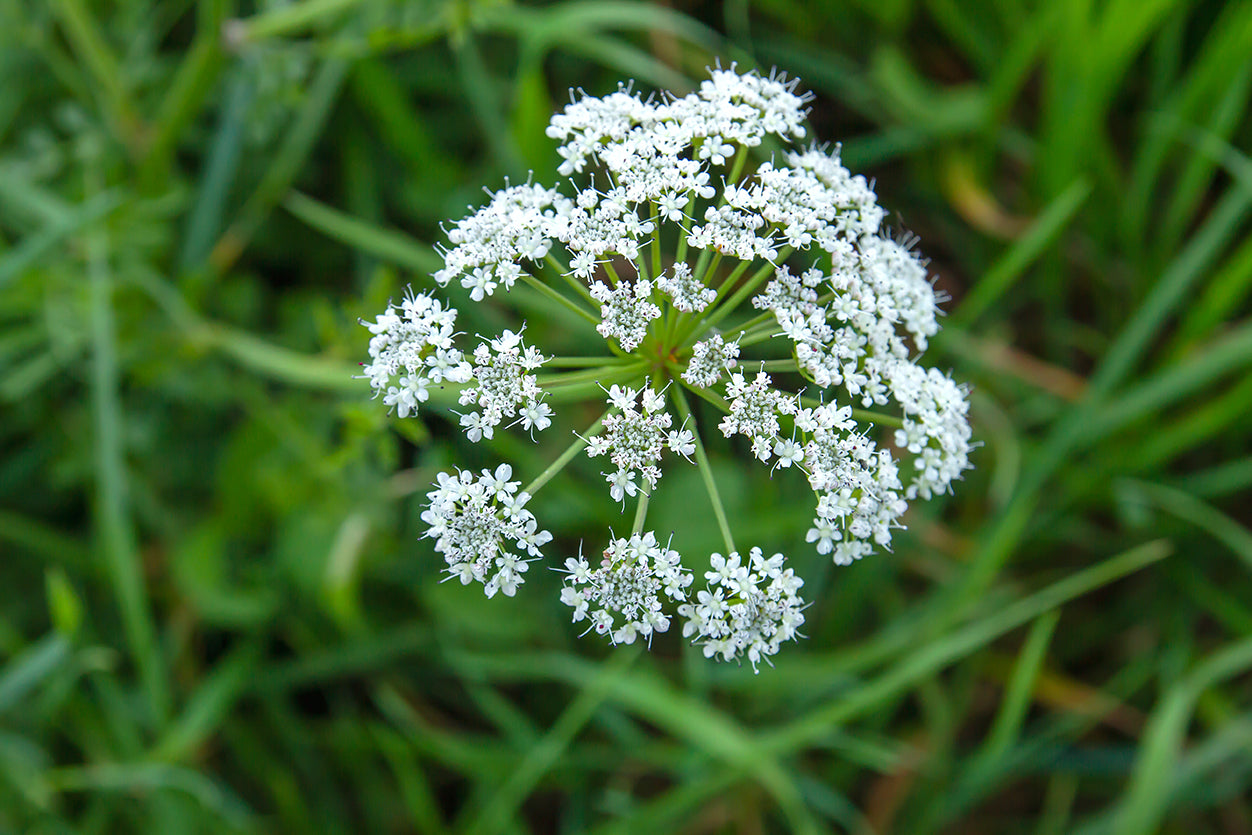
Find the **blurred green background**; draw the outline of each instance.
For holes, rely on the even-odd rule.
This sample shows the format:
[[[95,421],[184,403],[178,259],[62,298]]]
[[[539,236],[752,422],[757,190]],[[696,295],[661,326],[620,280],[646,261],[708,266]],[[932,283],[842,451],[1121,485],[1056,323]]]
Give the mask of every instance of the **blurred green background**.
[[[432,0],[3,0],[0,4],[0,832],[54,833],[1034,833],[1252,833],[1252,316],[1252,160],[1252,3],[1167,0],[910,0],[689,2]],[[809,581],[808,640],[784,647],[771,671],[708,663],[668,633],[646,654],[577,638],[553,576],[536,570],[517,598],[486,601],[476,588],[444,583],[418,518],[432,474],[452,461],[474,468],[505,460],[532,476],[565,438],[467,448],[443,419],[394,421],[354,378],[369,335],[358,325],[411,282],[428,288],[440,226],[509,177],[555,183],[555,156],[542,128],[575,86],[600,96],[630,77],[639,89],[689,90],[716,59],[796,74],[812,92],[816,138],[841,142],[848,167],[872,176],[896,226],[914,231],[951,303],[928,361],[974,384],[975,466],[954,496],[914,508],[894,552],[837,571],[803,543],[809,512],[792,482],[715,459],[741,539],[786,552]],[[602,540],[618,511],[561,477],[535,499],[557,557]],[[516,323],[517,310],[479,305],[469,323]],[[718,545],[711,519],[687,540]],[[657,531],[685,510],[657,507]]]

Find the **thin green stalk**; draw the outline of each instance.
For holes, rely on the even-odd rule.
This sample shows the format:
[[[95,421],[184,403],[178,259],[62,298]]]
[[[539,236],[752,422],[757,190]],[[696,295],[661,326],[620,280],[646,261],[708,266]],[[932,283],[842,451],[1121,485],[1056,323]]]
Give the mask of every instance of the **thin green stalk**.
[[[1196,704],[1202,693],[1227,679],[1246,674],[1252,666],[1252,637],[1246,637],[1209,655],[1182,680],[1171,687],[1153,713],[1142,738],[1135,769],[1114,821],[1113,832],[1117,835],[1129,835],[1155,831],[1166,813],[1172,781]]]
[[[1172,544],[1158,539],[1130,549],[1062,580],[966,626],[942,635],[919,647],[877,678],[869,680],[839,698],[818,707],[762,737],[763,748],[772,753],[793,752],[857,717],[882,706],[926,677],[981,648],[1000,636],[1062,605],[1072,599],[1101,587],[1164,558],[1172,552]]]
[[[213,86],[222,63],[221,24],[227,13],[228,0],[200,3],[196,35],[191,47],[171,81],[159,108],[139,174],[140,181],[157,187],[167,174],[175,146],[190,121],[195,117]]]
[[[306,29],[323,19],[347,10],[365,1],[363,0],[306,0],[306,2],[278,6],[267,12],[253,16],[241,22],[243,35],[248,40],[255,41],[267,38],[289,35]]]
[[[605,366],[610,367],[623,365],[637,360],[633,356],[621,357],[561,356],[557,356],[546,361],[544,366],[554,368],[580,368]]]
[[[656,204],[653,201],[652,206],[653,221],[657,227],[651,244],[652,256],[652,275],[660,277],[663,268],[661,254],[660,229],[660,222]]]
[[[606,261],[602,264],[603,268],[610,279],[612,286],[617,287],[622,282],[616,270],[611,263]]]
[[[576,435],[576,440],[536,478],[524,488],[524,492],[528,493],[532,496],[565,467],[586,445],[587,439],[595,435],[613,409],[605,411],[597,420],[586,429],[583,435]]]
[[[75,54],[86,67],[103,92],[107,116],[113,123],[119,137],[134,157],[141,154],[141,129],[136,110],[123,81],[125,77],[120,64],[102,35],[98,23],[81,0],[55,0],[54,8]]]
[[[586,370],[561,374],[543,375],[538,378],[539,385],[544,388],[556,387],[597,381],[608,376],[618,377],[624,372],[639,373],[646,367],[646,361],[632,358],[635,362],[612,365],[607,365]]]
[[[346,245],[423,274],[433,273],[443,266],[443,260],[432,247],[396,230],[380,226],[335,209],[296,191],[291,191],[283,201],[283,207],[300,220],[331,238]]]
[[[254,192],[239,211],[237,218],[214,247],[209,260],[216,270],[224,272],[232,266],[274,207],[285,197],[323,131],[327,119],[340,91],[350,65],[345,60],[331,59],[324,62],[315,74],[306,94],[303,106]],[[285,8],[305,8],[304,5]]]
[[[685,423],[690,422],[692,426],[697,462],[700,473],[706,487],[723,540],[728,553],[737,551],[712,470],[697,427],[681,386],[672,386],[674,403]]]
[[[698,280],[705,283],[704,278],[708,271],[709,263],[713,256],[713,250],[706,248],[701,251],[696,264],[693,269],[693,276]]]
[[[636,269],[638,278],[641,280],[651,281],[653,275],[648,264],[648,258],[641,249],[638,253],[633,263]]]
[[[599,310],[600,304],[591,294],[588,288],[550,253],[545,257],[545,263],[551,267],[555,273],[591,305],[593,310]]]
[[[549,402],[554,404],[575,402],[591,397],[602,397],[605,388],[614,384],[626,384],[639,381],[641,368],[627,368],[586,382],[567,385],[548,386],[546,390],[549,396]]]
[[[748,161],[749,153],[748,145],[741,145],[732,164],[732,169],[726,181],[730,183],[737,183],[741,177]]]
[[[521,277],[523,282],[530,286],[541,294],[565,307],[593,325],[597,325],[601,322],[599,318],[572,300],[553,289],[537,278],[527,273],[523,273]]]
[[[724,295],[731,285],[730,281],[723,283],[718,291],[718,298],[701,314],[693,318],[679,339],[680,344],[685,344],[698,332],[714,327],[737,308],[759,285],[761,281],[777,269],[774,264],[766,263],[761,267],[728,299],[724,300]],[[780,252],[778,260],[782,261],[791,253],[791,248],[786,248]]]
[[[92,370],[90,382],[94,437],[96,481],[96,515],[101,548],[121,612],[126,639],[143,684],[154,724],[163,725],[169,715],[170,701],[162,651],[157,641],[153,616],[149,610],[142,565],[128,509],[128,493],[120,397],[120,379],[113,308],[113,279],[109,267],[109,245],[103,225],[95,224],[85,238],[91,305]],[[88,182],[88,193],[98,192],[97,183]]]
[[[706,310],[712,313],[717,307],[719,302],[740,277],[753,262],[749,261],[741,261],[724,280],[718,288],[718,296]],[[683,313],[676,318],[673,329],[667,332],[670,344],[674,344],[674,337],[676,333],[688,327],[690,322],[703,318],[701,314]],[[683,342],[690,335],[690,331],[685,331],[683,338],[679,343]],[[716,261],[710,269],[715,270],[717,266]],[[720,253],[717,258],[721,258]]]
[[[740,327],[740,336],[737,341],[741,348],[767,341],[773,338],[781,333],[774,318],[774,313],[768,312],[769,321],[759,322],[760,317],[756,317]]]
[[[852,411],[853,418],[859,421],[870,423],[876,425],[889,426],[895,428],[903,428],[903,419],[900,417],[867,410],[854,408]]]
[[[675,253],[675,262],[685,262],[687,253],[689,247],[688,238],[690,234],[690,227],[685,223],[681,223],[679,237]]]
[[[716,303],[709,308],[712,312],[706,323],[706,327],[714,327],[723,319],[737,308],[750,294],[754,292],[762,281],[776,272],[778,266],[768,262],[761,267],[723,304]],[[777,260],[781,264],[794,250],[790,247],[785,247],[778,253]]]
[[[647,511],[651,495],[641,489],[632,526],[632,535],[639,534],[642,530],[646,519]]]
[[[626,672],[642,652],[640,647],[617,652],[601,669],[599,673],[579,694],[561,714],[546,733],[532,745],[500,787],[494,791],[482,811],[463,831],[472,835],[494,835],[507,830],[518,809],[547,773],[556,766],[579,732],[615,690]]]
[[[973,758],[973,762],[986,762],[998,760],[1006,754],[1017,739],[1035,693],[1035,683],[1044,665],[1047,650],[1060,616],[1060,609],[1053,609],[1035,620],[1022,647],[1005,691],[1000,708],[985,741]]]

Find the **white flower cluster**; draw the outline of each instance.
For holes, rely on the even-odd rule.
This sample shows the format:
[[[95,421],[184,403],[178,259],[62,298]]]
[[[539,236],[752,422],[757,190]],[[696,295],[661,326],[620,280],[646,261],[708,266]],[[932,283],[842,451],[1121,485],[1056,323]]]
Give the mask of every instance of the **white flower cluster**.
[[[525,430],[543,429],[550,425],[552,410],[542,402],[544,395],[532,372],[547,360],[537,349],[522,342],[520,334],[505,330],[500,337],[479,345],[474,352],[474,365],[471,378],[477,385],[461,390],[459,404],[476,406],[479,410],[461,415],[460,422],[470,440],[475,442],[493,437],[494,429],[503,419],[517,415]]]
[[[677,609],[686,619],[684,637],[694,636],[694,643],[702,644],[705,657],[719,656],[728,662],[746,655],[755,672],[759,662],[777,653],[782,642],[795,638],[804,620],[804,602],[798,593],[804,582],[789,568],[784,569],[784,555],[776,554],[767,559],[760,548],[751,548],[746,566],[736,551],[727,557],[714,553],[710,559],[711,570],[704,573],[710,588],[697,592],[696,603],[684,603]]]
[[[434,274],[434,278],[442,287],[459,276],[463,287],[471,290],[471,298],[477,302],[492,294],[499,284],[509,291],[521,273],[517,260],[540,261],[547,255],[552,242],[545,234],[544,224],[535,222],[555,212],[568,213],[570,201],[556,190],[528,184],[506,188],[493,194],[491,202],[458,223],[447,235],[455,247],[442,253],[446,265]]]
[[[585,335],[601,348],[558,360],[523,342],[520,329],[481,338],[473,350],[456,348],[455,311],[426,295],[411,295],[371,323],[369,385],[401,418],[413,414],[436,385],[454,384],[461,425],[472,442],[491,439],[502,424],[534,434],[553,425],[553,404],[605,392],[609,410],[531,483],[536,491],[580,453],[610,462],[602,474],[613,502],[638,501],[633,534],[613,541],[596,569],[581,557],[567,561],[563,600],[615,643],[628,643],[668,627],[667,603],[689,619],[684,632],[720,660],[767,660],[803,621],[800,581],[778,553],[766,560],[758,547],[740,559],[703,445],[715,425],[732,444],[746,438],[754,457],[770,467],[804,474],[814,494],[814,518],[806,540],[842,566],[890,545],[910,502],[948,492],[971,463],[967,388],[919,362],[938,326],[939,298],[911,241],[888,234],[871,184],[842,165],[838,148],[802,147],[808,98],[784,77],[718,68],[690,95],[643,98],[627,85],[602,98],[583,95],[552,118],[547,135],[559,142],[560,175],[581,178],[566,188],[507,184],[450,229],[437,284],[462,288],[476,304],[522,283],[595,325]],[[499,471],[477,478],[459,470],[442,476],[423,517],[454,575],[512,595],[527,564],[548,537],[523,508],[529,495]],[[709,588],[688,601],[678,554],[641,531],[665,467],[680,458],[700,468],[730,557],[712,556]],[[768,157],[757,148],[767,140],[791,147]]]
[[[895,444],[918,456],[913,461],[917,473],[907,490],[907,499],[919,497],[929,500],[933,494],[948,492],[952,482],[971,466],[968,458],[972,445],[968,414],[967,390],[936,369],[925,370],[915,365],[900,364],[891,378],[891,388],[904,413],[903,427],[895,432]]]
[[[670,276],[662,274],[657,280],[657,288],[669,296],[675,309],[682,312],[698,312],[703,310],[716,299],[717,293],[695,278],[690,266],[681,261],[673,265]]]
[[[693,345],[691,358],[686,369],[682,375],[682,379],[692,386],[703,388],[711,388],[722,378],[723,374],[736,366],[740,351],[738,341],[727,343],[721,334],[715,334],[709,338]]]
[[[780,429],[780,416],[793,416],[797,410],[796,399],[772,388],[770,375],[759,372],[750,384],[741,373],[733,373],[726,388],[726,395],[730,399],[729,414],[719,423],[719,430],[728,438],[737,433],[750,437],[753,454],[762,462],[769,462],[778,441]]]
[[[590,287],[590,295],[602,304],[600,312],[602,320],[596,330],[607,339],[616,338],[623,351],[633,351],[645,337],[650,322],[661,316],[662,310],[651,301],[653,291],[651,283],[645,279],[633,283],[622,281],[614,289],[598,281]]]
[[[664,394],[648,387],[640,391],[615,385],[608,390],[608,403],[620,411],[605,417],[601,432],[587,439],[587,455],[594,457],[607,454],[617,469],[614,473],[602,473],[610,485],[610,493],[614,501],[624,501],[626,496],[635,496],[641,488],[636,479],[642,479],[649,491],[654,489],[662,473],[658,465],[662,451],[665,447],[685,457],[694,451],[694,434],[688,429],[671,430],[672,418],[664,409]]]
[[[548,531],[538,529],[536,518],[524,508],[530,498],[529,493],[517,491],[521,482],[511,481],[512,467],[503,463],[493,472],[484,469],[476,479],[472,472],[456,469],[455,474],[439,473],[435,491],[428,492],[429,506],[420,517],[429,526],[426,536],[435,540],[435,552],[444,554],[450,576],[459,578],[463,585],[473,581],[482,582],[489,599],[498,591],[513,597],[529,565],[522,553],[538,558],[542,556],[539,548],[553,538]]]
[[[429,399],[429,386],[446,380],[459,383],[468,381],[472,373],[470,365],[453,345],[456,309],[443,307],[439,301],[426,294],[408,294],[398,308],[393,304],[368,327],[373,336],[369,346],[370,363],[364,366],[364,373],[376,395],[384,392],[384,404],[394,408],[402,419],[417,411],[418,404]]]
[[[889,450],[877,448],[873,441],[857,429],[848,406],[837,408],[828,404],[812,409],[803,409],[797,414],[796,426],[808,439],[803,448],[803,457],[810,485],[818,496],[814,526],[808,533],[807,541],[816,542],[819,554],[831,553],[836,564],[846,565],[872,552],[872,542],[885,547],[889,545],[892,530],[907,507],[900,494],[901,489],[896,463]]]
[[[581,555],[565,560],[566,581],[561,593],[561,601],[574,609],[573,618],[575,624],[587,617],[596,633],[609,635],[612,643],[631,644],[640,634],[650,642],[653,632],[666,632],[671,620],[664,610],[662,594],[670,601],[686,601],[686,589],[692,582],[692,574],[682,567],[679,552],[658,544],[653,531],[611,540],[598,567],[594,568]],[[624,619],[620,626],[616,622],[617,615]]]

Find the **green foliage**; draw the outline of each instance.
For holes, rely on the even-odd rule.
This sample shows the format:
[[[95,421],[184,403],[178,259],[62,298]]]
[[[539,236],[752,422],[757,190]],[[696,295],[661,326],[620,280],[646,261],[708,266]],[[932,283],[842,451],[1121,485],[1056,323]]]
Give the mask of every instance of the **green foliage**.
[[[1252,818],[1252,519],[1252,316],[1252,159],[1252,4],[1150,1],[901,0],[845,3],[738,0],[686,10],[624,0],[17,0],[0,5],[0,832],[770,832],[1238,832]],[[536,577],[516,599],[486,601],[475,589],[443,583],[418,517],[432,475],[451,461],[478,468],[504,456],[531,478],[565,441],[466,448],[443,421],[390,420],[355,374],[368,334],[357,323],[435,267],[439,225],[508,177],[555,181],[554,154],[541,128],[572,86],[603,94],[629,76],[641,87],[687,88],[717,59],[788,70],[813,91],[817,138],[842,141],[845,162],[877,178],[881,202],[917,235],[952,303],[935,351],[975,385],[974,424],[984,445],[959,495],[914,512],[895,552],[840,570],[810,555],[792,487],[711,453],[719,491],[739,530],[810,565],[808,636],[763,672],[709,664],[669,633],[646,656],[576,640],[551,578]],[[624,520],[586,496],[597,474],[573,466],[533,503],[567,554]],[[571,346],[549,301],[520,290],[513,296],[545,343]],[[716,521],[672,503],[653,512],[693,532],[692,551],[717,549]],[[466,331],[517,325],[518,312],[501,306],[462,306]]]

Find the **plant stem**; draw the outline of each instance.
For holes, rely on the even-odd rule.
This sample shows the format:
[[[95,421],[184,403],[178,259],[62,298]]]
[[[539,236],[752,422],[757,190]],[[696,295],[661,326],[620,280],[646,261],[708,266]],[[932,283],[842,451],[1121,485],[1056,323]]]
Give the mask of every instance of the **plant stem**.
[[[699,431],[682,390],[683,386],[673,386],[672,391],[675,405],[685,422],[690,422],[692,426],[697,463],[712,505],[713,510],[728,553],[736,550],[726,515]]]
[[[550,287],[545,283],[528,273],[522,273],[521,280],[543,295],[567,308],[593,325],[599,324],[599,318],[576,303]]]
[[[591,305],[594,310],[599,310],[599,304],[590,293],[587,287],[550,253],[545,257],[545,263],[552,268],[554,272]]]
[[[639,534],[643,527],[646,518],[650,495],[641,489],[632,528],[632,535]]]
[[[575,441],[537,477],[524,488],[524,492],[528,493],[532,496],[565,467],[585,446],[588,438],[596,434],[606,417],[611,413],[611,409],[605,411],[585,432],[582,436],[575,435]]]
[[[96,523],[108,573],[121,610],[124,633],[145,691],[154,726],[163,727],[169,713],[170,701],[162,654],[148,600],[140,555],[127,506],[128,486],[125,459],[116,328],[113,307],[113,278],[109,268],[109,244],[103,225],[97,224],[86,233],[85,242],[91,305],[91,332],[93,360],[90,385],[95,450],[96,488]],[[87,193],[99,192],[99,177],[95,165],[89,165]]]

